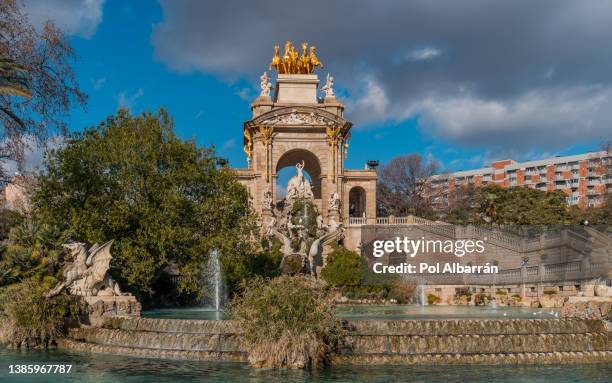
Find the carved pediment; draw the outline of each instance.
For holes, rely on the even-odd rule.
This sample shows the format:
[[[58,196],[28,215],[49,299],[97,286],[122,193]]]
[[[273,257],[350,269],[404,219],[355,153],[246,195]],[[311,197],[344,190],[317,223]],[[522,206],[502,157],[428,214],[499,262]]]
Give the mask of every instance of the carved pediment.
[[[321,116],[317,115],[313,113],[308,114],[302,113],[295,112],[279,116],[273,116],[263,121],[262,124],[267,125],[329,125],[333,124],[333,122]]]
[[[293,108],[289,107],[287,108],[277,109],[261,115],[251,122],[256,125],[277,126],[281,125],[288,126],[310,125],[315,126],[331,126],[344,125],[345,122],[339,117],[326,111],[313,108]]]

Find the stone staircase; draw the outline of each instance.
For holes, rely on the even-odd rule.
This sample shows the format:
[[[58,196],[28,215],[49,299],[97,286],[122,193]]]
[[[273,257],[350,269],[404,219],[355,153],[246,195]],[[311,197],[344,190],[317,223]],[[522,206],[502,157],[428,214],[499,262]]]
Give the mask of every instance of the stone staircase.
[[[356,321],[348,322],[349,333],[343,341],[338,354],[333,359],[333,363],[362,364],[530,364],[608,362],[612,361],[612,338],[605,322],[599,320],[569,319],[424,320]],[[106,322],[102,328],[72,328],[67,338],[59,342],[60,347],[85,351],[171,359],[217,360],[245,362],[248,354],[242,342],[242,331],[234,321],[219,321],[131,318],[115,318]]]
[[[242,330],[232,321],[129,318],[113,318],[106,321],[102,328],[87,327],[75,328],[70,329],[67,338],[59,341],[58,347],[83,351],[168,359],[217,360],[247,362],[247,354],[242,345]]]
[[[612,361],[612,340],[604,322],[597,320],[569,319],[490,319],[492,320],[360,321],[351,322],[352,328],[340,353],[333,360],[337,363],[362,364],[519,364],[580,363],[606,361]]]

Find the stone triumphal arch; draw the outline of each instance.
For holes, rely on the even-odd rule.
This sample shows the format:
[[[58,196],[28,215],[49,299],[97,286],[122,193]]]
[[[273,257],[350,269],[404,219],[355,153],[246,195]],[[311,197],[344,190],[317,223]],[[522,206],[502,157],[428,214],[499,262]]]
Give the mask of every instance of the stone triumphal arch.
[[[323,221],[327,224],[331,216],[340,225],[356,213],[368,223],[374,223],[376,211],[376,173],[375,169],[354,170],[345,168],[345,161],[348,155],[352,124],[344,118],[344,104],[334,96],[333,78],[328,74],[324,84],[320,88],[320,79],[312,70],[321,64],[316,57],[314,61],[304,54],[293,67],[289,58],[285,67],[283,56],[274,56],[271,66],[277,70],[275,85],[270,83],[267,73],[261,76],[261,92],[251,105],[252,119],[244,123],[243,131],[247,168],[235,169],[239,179],[250,191],[256,211],[265,219],[279,203],[276,189],[278,173],[281,169],[303,163],[303,169],[312,179],[313,202],[322,216]],[[308,61],[317,64],[307,68]],[[300,62],[306,63],[302,69]]]

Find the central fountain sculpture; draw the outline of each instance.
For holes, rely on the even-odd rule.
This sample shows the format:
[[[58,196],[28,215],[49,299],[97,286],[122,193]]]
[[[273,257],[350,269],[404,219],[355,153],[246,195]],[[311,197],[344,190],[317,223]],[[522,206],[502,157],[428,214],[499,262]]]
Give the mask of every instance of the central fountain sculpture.
[[[279,209],[273,209],[270,191],[264,194],[264,210],[269,213],[268,221],[265,225],[265,235],[270,238],[277,238],[283,244],[281,249],[283,256],[280,267],[282,272],[291,274],[304,272],[313,276],[317,277],[317,265],[322,259],[323,246],[329,244],[342,238],[344,228],[333,219],[335,214],[330,214],[329,224],[324,224],[322,215],[318,213],[314,203],[314,196],[310,181],[303,175],[304,161],[295,165],[297,174],[289,180],[285,199],[281,201]],[[330,213],[338,213],[341,205],[338,193],[332,193],[329,202]]]

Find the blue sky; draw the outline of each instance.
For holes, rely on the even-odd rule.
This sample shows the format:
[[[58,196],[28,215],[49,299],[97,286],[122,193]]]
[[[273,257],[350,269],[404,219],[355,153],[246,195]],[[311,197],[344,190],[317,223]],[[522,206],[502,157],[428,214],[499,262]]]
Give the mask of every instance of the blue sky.
[[[602,125],[611,119],[612,84],[606,74],[612,57],[598,47],[595,40],[610,41],[612,29],[597,17],[601,10],[574,12],[572,3],[556,2],[529,11],[558,17],[548,37],[540,19],[525,16],[525,7],[468,13],[470,8],[482,6],[479,1],[467,1],[461,9],[450,6],[432,10],[421,5],[382,4],[371,14],[367,10],[371,3],[362,2],[362,11],[351,15],[339,0],[322,15],[315,1],[311,6],[319,11],[311,24],[286,21],[305,12],[295,8],[289,18],[270,1],[257,4],[224,2],[84,0],[48,1],[27,0],[27,7],[34,23],[48,16],[67,32],[78,57],[75,66],[76,76],[89,98],[86,110],[74,110],[69,119],[72,131],[95,125],[123,105],[134,113],[166,107],[173,116],[178,134],[185,139],[194,138],[199,145],[215,145],[220,156],[227,157],[234,168],[246,166],[242,145],[242,123],[250,118],[250,103],[257,94],[258,77],[266,70],[273,44],[289,39],[310,41],[318,45],[319,56],[326,65],[321,77],[329,71],[335,76],[336,91],[347,104],[347,117],[355,123],[346,166],[360,169],[368,159],[377,159],[384,163],[395,156],[415,152],[438,159],[445,171],[475,168],[506,157],[522,160],[598,149],[601,142],[612,137],[609,128]],[[576,24],[590,26],[584,38],[594,43],[592,47],[563,38],[567,32],[575,36]],[[510,40],[511,35],[530,31],[531,24],[540,47],[518,35],[519,43]],[[511,56],[505,48],[494,54],[497,45],[518,47]],[[504,26],[487,22],[498,14]],[[477,26],[477,33],[466,31],[465,23]],[[564,13],[572,11],[577,17],[567,21]],[[407,15],[395,21],[394,13]],[[343,11],[343,25],[336,24]],[[551,49],[558,38],[559,50]],[[419,17],[410,24],[408,16]],[[471,21],[465,17],[482,17]],[[594,62],[606,68],[593,67]]]

